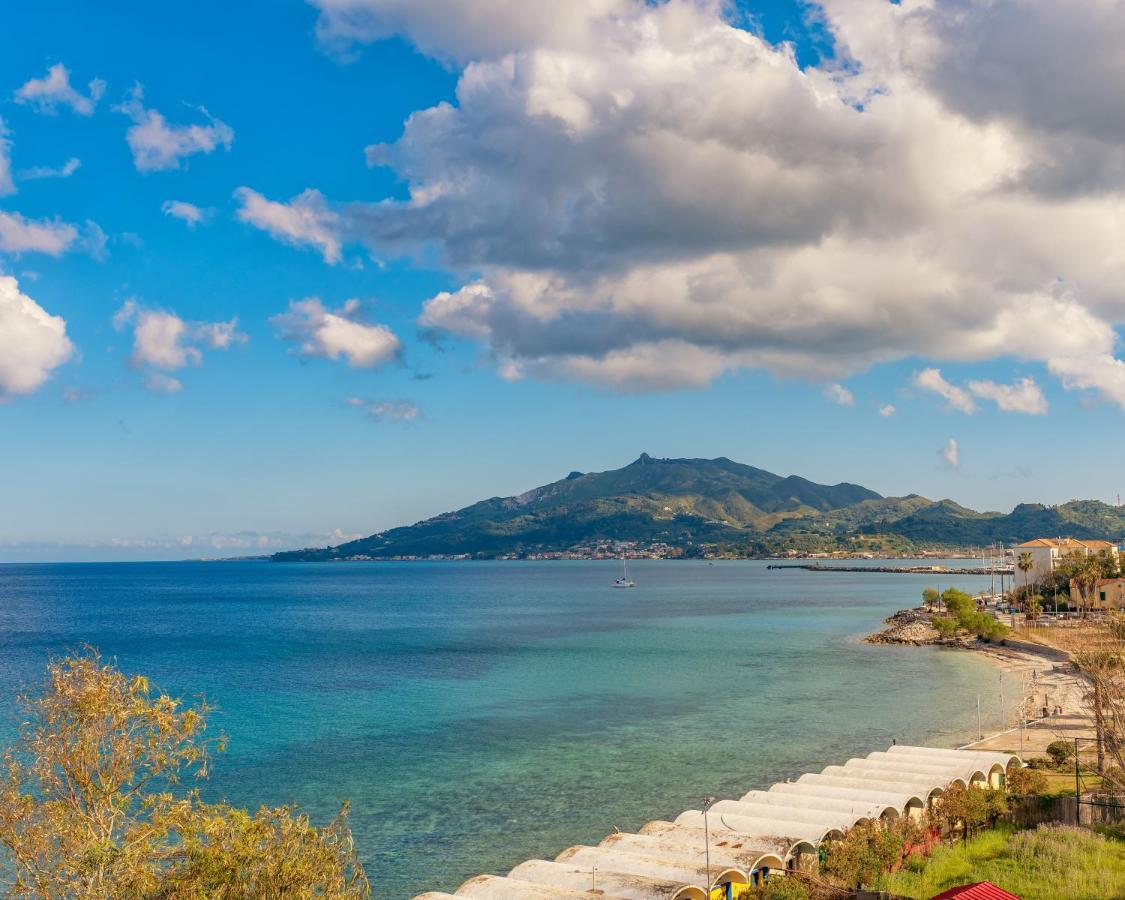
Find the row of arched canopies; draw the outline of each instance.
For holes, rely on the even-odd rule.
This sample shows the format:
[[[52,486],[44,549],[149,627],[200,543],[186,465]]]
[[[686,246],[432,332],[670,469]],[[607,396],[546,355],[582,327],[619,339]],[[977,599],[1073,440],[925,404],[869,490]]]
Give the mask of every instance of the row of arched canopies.
[[[1008,753],[898,745],[859,758],[743,795],[740,799],[715,802],[707,811],[689,809],[672,821],[652,821],[635,833],[614,832],[595,846],[573,846],[552,860],[529,860],[513,868],[506,876],[481,875],[468,880],[452,894],[433,892],[420,895],[414,900],[454,900],[461,897],[488,900],[569,900],[576,897],[603,900],[737,900],[753,885],[795,869],[815,866],[822,843],[842,838],[846,830],[860,823],[906,816],[920,817],[951,785],[1003,787],[1009,767],[1024,765],[1018,756]]]

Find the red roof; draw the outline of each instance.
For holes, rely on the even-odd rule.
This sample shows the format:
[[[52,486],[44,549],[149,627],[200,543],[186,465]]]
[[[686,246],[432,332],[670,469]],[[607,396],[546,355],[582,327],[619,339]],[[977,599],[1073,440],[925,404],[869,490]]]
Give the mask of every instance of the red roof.
[[[972,884],[955,887],[932,897],[931,900],[979,900],[1022,900],[1018,896],[1004,890],[989,882],[985,881]]]

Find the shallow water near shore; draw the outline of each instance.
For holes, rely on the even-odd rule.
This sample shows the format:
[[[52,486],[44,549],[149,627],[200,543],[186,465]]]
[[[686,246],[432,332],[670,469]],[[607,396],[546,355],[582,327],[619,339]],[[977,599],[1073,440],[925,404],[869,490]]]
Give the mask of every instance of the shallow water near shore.
[[[212,722],[231,739],[205,792],[245,806],[297,802],[325,822],[346,798],[352,802],[352,825],[377,898],[403,898],[425,889],[451,890],[472,873],[504,870],[531,856],[553,857],[570,844],[596,843],[615,826],[632,830],[651,819],[673,817],[709,793],[727,797],[900,741],[953,744],[976,730],[976,697],[981,694],[986,731],[999,720],[995,668],[973,654],[942,649],[867,645],[858,640],[898,608],[916,603],[924,586],[981,590],[986,577],[767,571],[765,562],[640,561],[629,565],[636,589],[614,590],[615,562],[273,564],[266,562],[0,566],[0,732],[11,737],[16,691],[36,686],[48,657],[87,642],[174,694],[202,693],[219,708]]]

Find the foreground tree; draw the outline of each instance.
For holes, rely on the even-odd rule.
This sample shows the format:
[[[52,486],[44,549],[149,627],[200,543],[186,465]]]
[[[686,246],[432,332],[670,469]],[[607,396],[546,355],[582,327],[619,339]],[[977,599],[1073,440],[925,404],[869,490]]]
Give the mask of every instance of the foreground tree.
[[[330,826],[319,830],[290,808],[262,809],[255,815],[221,804],[204,804],[196,790],[181,789],[182,781],[207,777],[212,753],[223,748],[223,739],[206,737],[207,704],[186,707],[178,700],[152,691],[145,677],[128,678],[91,651],[50,663],[44,694],[24,700],[26,718],[18,743],[5,752],[0,767],[0,881],[8,896],[89,900],[128,898],[224,898],[276,897],[311,898],[368,898],[371,892],[346,823],[346,806]]]

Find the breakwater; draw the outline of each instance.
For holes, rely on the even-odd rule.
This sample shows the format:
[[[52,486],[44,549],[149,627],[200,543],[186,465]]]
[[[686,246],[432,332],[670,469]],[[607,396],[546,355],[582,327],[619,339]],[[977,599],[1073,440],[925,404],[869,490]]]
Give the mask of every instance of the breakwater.
[[[1013,575],[1014,567],[983,568],[978,566],[969,567],[901,566],[845,566],[835,565],[784,563],[782,564],[769,564],[766,569],[792,569],[817,572],[846,572],[869,573],[915,574],[954,575]]]

